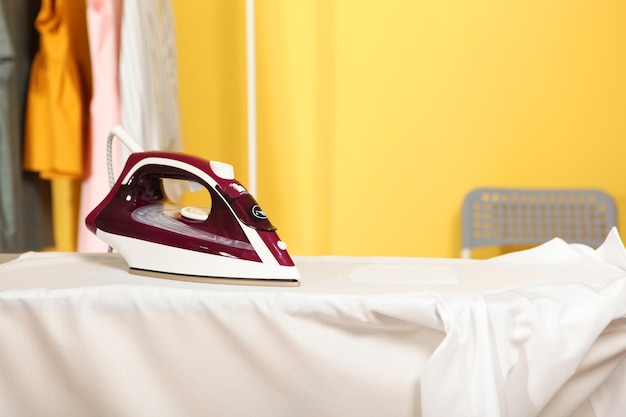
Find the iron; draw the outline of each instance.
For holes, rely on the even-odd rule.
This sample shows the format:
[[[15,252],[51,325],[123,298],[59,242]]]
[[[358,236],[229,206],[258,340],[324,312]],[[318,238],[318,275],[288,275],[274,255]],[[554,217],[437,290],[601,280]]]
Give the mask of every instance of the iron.
[[[133,150],[117,180],[106,197],[85,219],[88,229],[122,255],[133,273],[190,281],[238,284],[298,286],[300,276],[296,266],[267,216],[253,197],[240,182],[235,179],[233,166],[223,162],[208,160],[178,152],[144,151],[134,145],[128,147]],[[182,206],[169,196],[172,192],[171,183],[187,183],[192,190],[207,189],[210,196],[210,206]],[[126,142],[132,139],[120,127],[116,127],[109,137],[109,145],[114,134]]]

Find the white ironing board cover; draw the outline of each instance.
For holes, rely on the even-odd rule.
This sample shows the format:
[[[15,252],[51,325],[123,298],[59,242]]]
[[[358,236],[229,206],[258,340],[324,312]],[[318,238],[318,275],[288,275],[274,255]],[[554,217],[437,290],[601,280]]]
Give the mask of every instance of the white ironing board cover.
[[[597,417],[621,416],[626,408],[626,252],[615,229],[598,250],[556,239],[536,248],[487,260],[409,258],[295,257],[302,276],[301,287],[291,288],[218,285],[158,279],[128,274],[124,260],[116,254],[28,253],[0,266],[0,407],[5,415],[200,416],[204,415],[341,416],[507,417],[568,416],[588,398]]]

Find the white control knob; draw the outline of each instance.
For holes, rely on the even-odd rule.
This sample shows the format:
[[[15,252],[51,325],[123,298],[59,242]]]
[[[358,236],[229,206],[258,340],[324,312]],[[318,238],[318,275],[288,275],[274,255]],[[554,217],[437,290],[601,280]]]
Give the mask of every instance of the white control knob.
[[[186,218],[193,220],[204,221],[208,219],[210,211],[210,209],[194,206],[186,206],[181,209],[181,215]]]

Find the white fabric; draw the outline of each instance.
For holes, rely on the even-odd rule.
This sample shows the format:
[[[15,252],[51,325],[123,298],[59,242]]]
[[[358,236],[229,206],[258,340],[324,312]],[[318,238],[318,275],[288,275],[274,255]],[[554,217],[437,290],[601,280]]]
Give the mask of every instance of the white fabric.
[[[157,150],[178,151],[182,149],[178,87],[177,54],[173,12],[170,0],[123,0],[119,70],[121,117],[122,126],[144,150]],[[129,151],[123,148],[124,161]]]
[[[626,257],[618,235],[614,232],[598,251],[556,240],[531,250],[489,260],[320,257],[295,258],[302,276],[301,287],[228,286],[158,279],[128,274],[125,262],[116,254],[29,253],[0,267],[0,407],[3,416],[262,416],[477,416],[571,416],[589,397],[597,417],[612,417],[624,411],[626,339],[626,274],[620,261]]]

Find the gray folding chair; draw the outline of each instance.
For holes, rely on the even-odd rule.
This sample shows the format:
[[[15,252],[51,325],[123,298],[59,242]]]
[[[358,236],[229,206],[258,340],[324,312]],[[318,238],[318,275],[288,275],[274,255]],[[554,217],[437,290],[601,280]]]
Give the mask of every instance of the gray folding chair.
[[[617,225],[617,216],[616,205],[612,197],[603,191],[592,189],[533,189],[479,188],[468,193],[463,201],[462,212],[462,243],[461,258],[471,258],[471,248],[495,246],[538,245],[558,236],[570,243],[583,243],[595,248],[601,244],[612,227]]]

